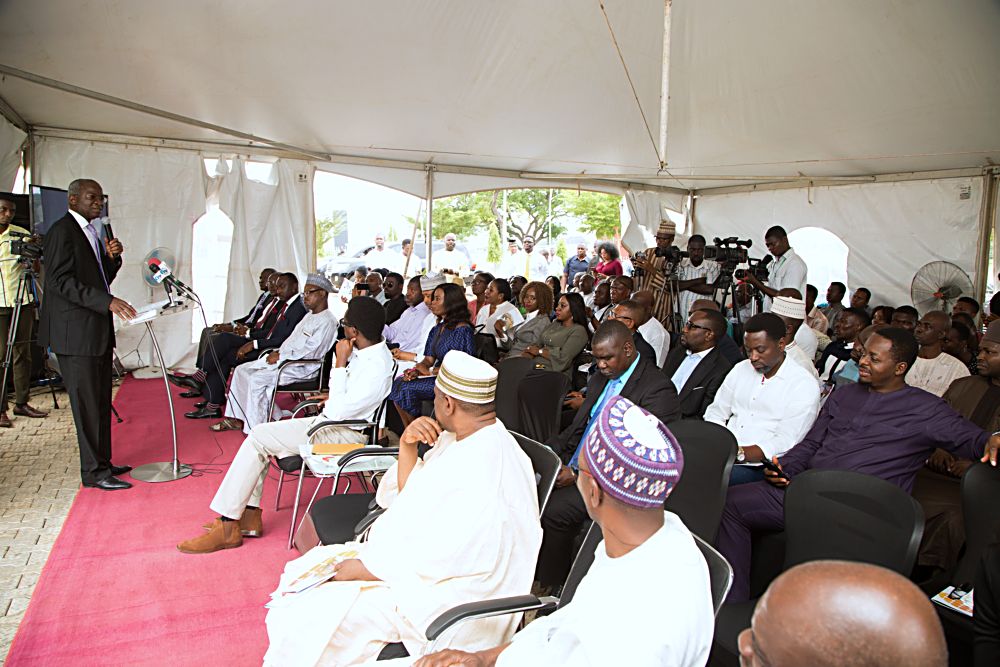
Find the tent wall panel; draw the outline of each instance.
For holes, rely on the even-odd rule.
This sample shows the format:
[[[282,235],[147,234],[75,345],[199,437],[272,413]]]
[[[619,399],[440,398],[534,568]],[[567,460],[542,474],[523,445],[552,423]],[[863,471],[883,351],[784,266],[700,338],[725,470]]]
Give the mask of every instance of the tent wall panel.
[[[756,192],[721,195],[699,195],[695,209],[695,230],[708,238],[735,236],[753,239],[752,257],[763,255],[763,235],[770,226],[781,225],[789,232],[804,227],[816,227],[828,230],[843,240],[849,250],[847,269],[851,288],[865,286],[873,291],[872,303],[896,305],[910,303],[909,286],[914,273],[928,261],[945,260],[955,263],[972,277],[974,285],[983,179],[979,177]],[[826,286],[817,284],[821,294]]]

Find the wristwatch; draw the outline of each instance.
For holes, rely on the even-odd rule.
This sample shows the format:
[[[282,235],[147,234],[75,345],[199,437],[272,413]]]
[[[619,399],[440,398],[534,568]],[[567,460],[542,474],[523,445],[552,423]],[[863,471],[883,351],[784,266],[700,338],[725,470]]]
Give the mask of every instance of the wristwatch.
[[[743,463],[746,461],[746,457],[744,449],[742,446],[738,446],[738,450],[736,460],[737,463]]]

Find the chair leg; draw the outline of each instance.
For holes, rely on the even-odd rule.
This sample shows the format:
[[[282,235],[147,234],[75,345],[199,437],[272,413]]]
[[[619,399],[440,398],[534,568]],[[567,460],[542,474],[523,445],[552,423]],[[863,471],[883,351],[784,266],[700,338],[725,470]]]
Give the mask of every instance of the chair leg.
[[[306,470],[306,464],[303,462],[302,470],[300,470],[298,484],[293,506],[293,512],[291,518],[288,541],[287,548],[291,550],[296,527],[296,521],[303,480]]]
[[[284,472],[283,470],[279,468],[279,476],[277,484],[277,489],[275,498],[274,511],[279,511],[279,506],[280,498],[283,484]]]

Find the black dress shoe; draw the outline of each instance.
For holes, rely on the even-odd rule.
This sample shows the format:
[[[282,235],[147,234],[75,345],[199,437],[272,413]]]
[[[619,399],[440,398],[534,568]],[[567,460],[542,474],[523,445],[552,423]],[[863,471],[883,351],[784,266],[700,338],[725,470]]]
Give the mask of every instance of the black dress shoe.
[[[220,418],[222,417],[222,413],[221,409],[210,409],[203,407],[195,411],[185,413],[185,418],[197,419]]]
[[[200,393],[203,385],[190,377],[167,373],[167,380],[177,386],[186,387]]]
[[[134,467],[126,465],[124,466],[117,466],[111,465],[111,474],[114,476],[119,476],[130,472]]]
[[[205,407],[207,405],[207,401],[203,400],[195,403],[194,406],[196,409],[200,409]]]
[[[202,396],[202,392],[200,391],[189,390],[181,393],[180,396],[183,398],[198,398]]]
[[[110,491],[113,490],[121,490],[131,488],[132,484],[119,479],[113,476],[108,477],[93,483],[84,482],[82,486],[92,488],[97,488]]]

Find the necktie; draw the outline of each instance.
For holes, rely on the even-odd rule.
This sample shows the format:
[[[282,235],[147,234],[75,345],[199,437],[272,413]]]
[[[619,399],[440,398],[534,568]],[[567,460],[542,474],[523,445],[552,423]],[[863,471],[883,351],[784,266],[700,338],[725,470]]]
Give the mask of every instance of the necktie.
[[[101,276],[107,290],[109,287],[103,265],[103,254],[100,248],[97,232],[92,222],[89,222],[85,229],[91,246],[95,253],[96,258]]]
[[[278,324],[284,319],[284,315],[287,304],[286,302],[282,302],[278,310],[278,316],[276,319],[275,323],[267,333],[267,338],[270,338]]]
[[[269,298],[265,303],[264,307],[259,316],[255,321],[254,325],[254,329],[261,329],[265,322],[270,309],[273,307],[273,298]]]
[[[585,428],[583,436],[574,453],[569,463],[569,467],[577,471],[579,457],[582,446],[601,411],[607,402],[612,398],[618,395],[618,388],[621,382],[619,378],[610,381],[596,407],[592,410],[590,418]]]

